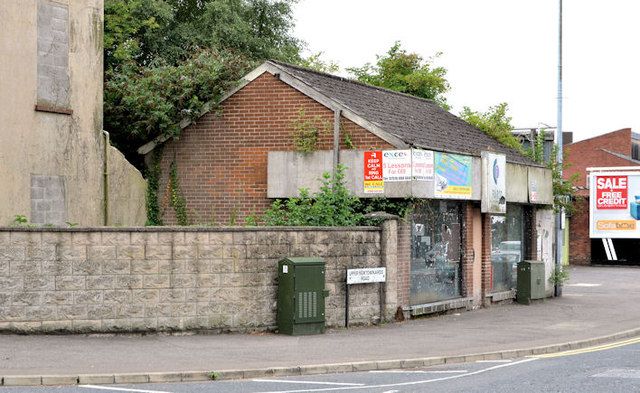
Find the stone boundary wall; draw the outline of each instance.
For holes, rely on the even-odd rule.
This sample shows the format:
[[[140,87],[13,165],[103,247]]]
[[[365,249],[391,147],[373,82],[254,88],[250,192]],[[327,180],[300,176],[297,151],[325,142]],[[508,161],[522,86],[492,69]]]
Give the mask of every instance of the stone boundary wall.
[[[389,261],[388,275],[396,280],[397,229],[395,221],[387,221],[379,227],[331,228],[308,227],[250,228],[229,227],[219,228],[149,227],[123,228],[0,228],[0,331],[28,333],[71,332],[76,333],[181,331],[205,330],[222,331],[263,331],[276,329],[277,295],[277,264],[281,258],[295,256],[319,256],[327,261],[326,288],[331,292],[326,301],[326,326],[344,326],[346,268],[382,267]],[[384,284],[353,285],[350,291],[350,324],[372,324],[380,318],[380,285],[384,285],[385,319],[392,317],[398,305],[395,281]]]

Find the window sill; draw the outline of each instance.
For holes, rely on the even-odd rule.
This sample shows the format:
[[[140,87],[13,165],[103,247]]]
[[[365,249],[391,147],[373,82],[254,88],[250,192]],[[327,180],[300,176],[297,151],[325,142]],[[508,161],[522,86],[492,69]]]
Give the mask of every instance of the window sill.
[[[71,109],[55,107],[46,106],[42,105],[35,105],[35,109],[36,111],[52,113],[56,113],[60,114],[71,115],[73,114],[73,110]]]

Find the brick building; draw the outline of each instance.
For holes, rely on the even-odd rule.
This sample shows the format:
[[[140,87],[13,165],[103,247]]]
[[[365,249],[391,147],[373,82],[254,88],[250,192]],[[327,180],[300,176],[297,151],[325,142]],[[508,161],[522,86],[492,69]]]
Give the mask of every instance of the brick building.
[[[582,199],[579,203],[578,212],[570,218],[569,245],[569,258],[570,264],[584,265],[605,262],[605,253],[600,239],[591,240],[589,232],[589,192],[587,182],[587,168],[596,167],[619,167],[640,166],[640,135],[628,128],[619,130],[570,144],[565,146],[567,153],[566,161],[572,164],[563,173],[564,178],[568,179],[575,174],[580,174],[576,186],[580,189],[576,192]],[[613,240],[619,243],[624,247],[624,242],[620,240]]]
[[[217,110],[206,113],[194,123],[185,125],[178,141],[156,140],[138,149],[149,161],[154,152],[161,152],[159,199],[165,223],[178,223],[170,203],[169,173],[173,167],[186,201],[186,211],[192,224],[242,224],[245,217],[259,215],[277,198],[296,197],[299,188],[317,189],[319,176],[342,162],[347,168],[347,185],[355,195],[364,198],[379,196],[390,198],[416,197],[426,201],[411,217],[399,225],[398,288],[404,288],[399,300],[407,312],[417,314],[513,298],[515,261],[540,258],[545,254],[551,267],[551,235],[538,242],[542,231],[552,231],[552,222],[545,211],[536,207],[552,203],[551,173],[524,155],[502,144],[443,109],[431,101],[274,61],[268,61],[246,76],[241,85],[222,100]],[[365,152],[403,152],[414,154],[412,149],[430,152],[430,164],[436,175],[422,181],[410,176],[400,181],[385,181],[383,193],[371,194],[363,184]],[[480,152],[488,152],[504,157],[505,163],[499,173],[510,180],[505,192],[506,214],[485,214],[481,208],[483,163]],[[467,177],[464,196],[447,195],[437,190],[438,158],[458,165]],[[292,129],[305,121],[318,129],[317,150],[307,155],[296,150]]]

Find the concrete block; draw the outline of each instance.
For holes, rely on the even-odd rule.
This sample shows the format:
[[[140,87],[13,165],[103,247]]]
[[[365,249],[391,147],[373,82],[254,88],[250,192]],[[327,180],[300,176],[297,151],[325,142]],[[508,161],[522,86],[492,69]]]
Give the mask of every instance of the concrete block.
[[[193,245],[175,245],[173,248],[173,259],[181,260],[182,259],[195,259],[197,255],[197,246]]]
[[[148,383],[149,381],[149,374],[142,374],[132,373],[130,374],[115,374],[114,378],[116,384],[127,384]]]
[[[88,245],[87,248],[87,258],[93,260],[116,260],[116,246],[102,246]]]
[[[377,369],[380,370],[392,370],[401,369],[402,367],[402,361],[400,360],[388,360],[386,361],[380,361],[376,362],[377,364]]]
[[[18,375],[14,376],[3,376],[3,386],[32,386],[41,385],[42,381],[41,376],[33,376]]]
[[[377,368],[377,362],[356,362],[351,364],[354,372],[367,371],[376,370]]]
[[[254,369],[244,370],[243,377],[244,379],[259,378],[272,376],[273,371],[271,369],[265,368],[263,369]]]
[[[78,383],[78,375],[42,375],[42,385],[74,385]]]
[[[187,371],[182,373],[182,381],[202,381],[211,380],[213,379],[210,372],[194,371]]]
[[[111,374],[83,374],[78,376],[78,384],[115,384],[115,375]]]
[[[313,375],[326,374],[330,371],[328,371],[328,367],[325,365],[311,365],[307,366],[300,366],[300,374],[303,375]],[[353,367],[352,370],[353,372]]]
[[[167,372],[163,373],[159,372],[157,373],[149,373],[148,378],[150,383],[178,382],[181,382],[183,379],[183,373],[177,372]]]
[[[145,250],[144,246],[134,245],[126,245],[122,246],[117,246],[117,259],[145,259]]]
[[[215,380],[232,380],[243,379],[244,377],[244,371],[242,370],[224,370],[226,371],[222,371],[216,372],[216,376]],[[295,374],[298,375],[300,374]]]

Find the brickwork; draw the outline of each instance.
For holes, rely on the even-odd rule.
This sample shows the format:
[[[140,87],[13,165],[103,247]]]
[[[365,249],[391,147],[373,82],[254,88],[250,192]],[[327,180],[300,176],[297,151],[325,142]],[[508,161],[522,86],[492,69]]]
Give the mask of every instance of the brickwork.
[[[591,242],[589,230],[589,198],[584,198],[577,206],[579,214],[574,214],[570,219],[569,235],[570,265],[591,265]]]
[[[166,228],[156,229],[144,228],[68,229],[38,228],[18,229],[0,228],[0,331],[21,332],[139,332],[197,330],[234,331],[275,330],[277,306],[277,264],[280,259],[291,256],[317,256],[326,259],[326,288],[331,292],[326,301],[327,326],[342,326],[344,322],[346,268],[382,267],[387,259],[381,250],[381,235],[386,238],[385,252],[396,253],[395,237],[376,227],[353,228]],[[350,324],[369,324],[378,320],[380,309],[379,284],[352,285],[350,308]],[[389,304],[395,294],[387,293],[387,306],[395,310],[398,304]]]
[[[473,281],[473,221],[472,217],[473,213],[473,206],[471,202],[467,202],[464,206],[463,215],[462,243],[461,274],[462,278],[461,289],[461,293],[463,297],[472,297],[474,292]]]
[[[172,208],[168,208],[167,177],[171,161],[176,160],[182,190],[186,198],[189,217],[195,223],[208,223],[229,224],[233,216],[240,224],[245,217],[263,212],[271,202],[267,197],[267,155],[270,150],[294,150],[291,133],[292,122],[299,117],[299,109],[304,108],[305,118],[320,117],[323,122],[328,121],[329,129],[320,135],[318,149],[328,150],[333,148],[333,125],[334,113],[330,110],[269,74],[265,73],[223,102],[219,112],[214,110],[183,131],[178,143],[170,142],[166,144],[162,164],[162,177],[159,200],[166,209],[165,223],[176,224]],[[347,119],[342,118],[343,133],[348,133],[355,146],[362,149],[375,148],[392,148],[392,146]],[[347,148],[342,137],[341,148]]]
[[[576,185],[580,187],[586,187],[588,174],[585,168],[596,167],[637,166],[635,162],[608,153],[601,150],[603,149],[630,157],[632,152],[631,129],[623,129],[574,143],[566,146],[567,154],[566,161],[573,164],[562,172],[565,179],[569,178],[577,172],[580,176]],[[589,190],[581,190],[576,193],[585,198],[578,206],[578,211],[571,216],[569,222],[569,263],[579,265],[591,265],[591,242],[589,232],[589,206],[588,202]]]
[[[407,218],[398,222],[398,281],[397,285],[398,297],[398,303],[404,305],[410,305],[410,277],[411,255],[411,222],[410,218]]]
[[[490,300],[485,296],[492,291],[492,280],[491,273],[492,269],[491,260],[491,215],[487,213],[482,215],[483,234],[482,241],[482,292],[482,301],[484,305],[490,305]]]

